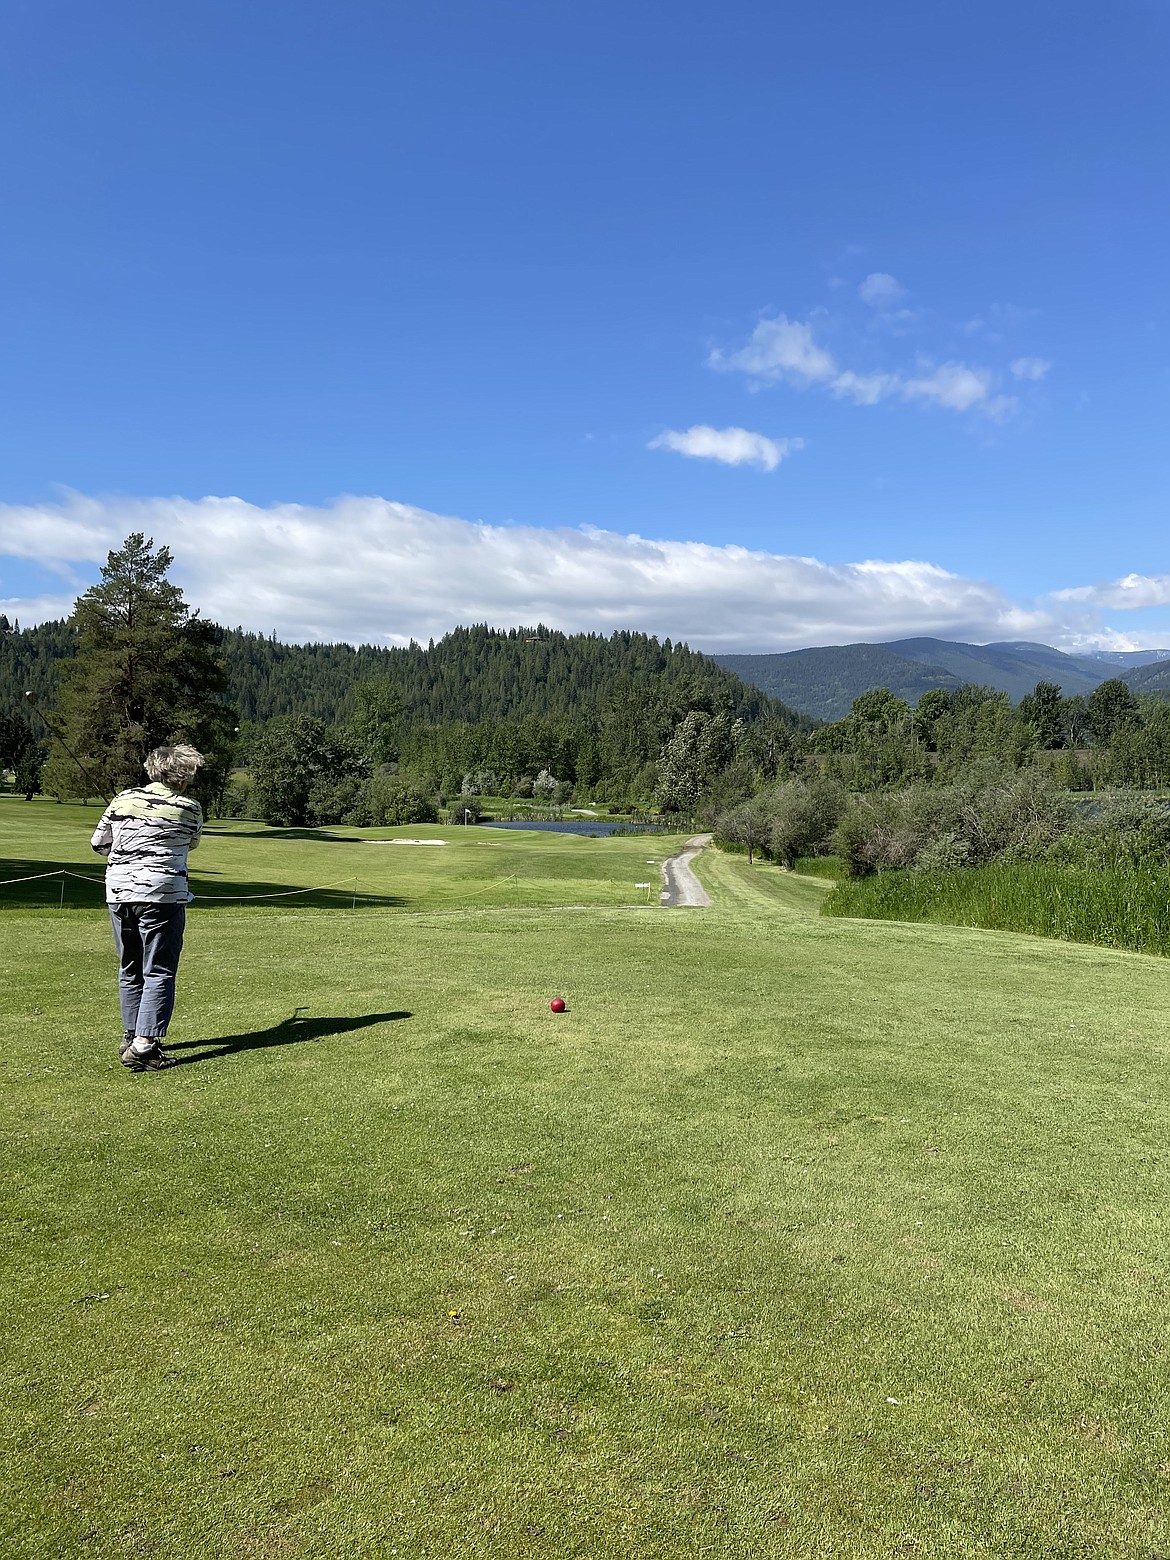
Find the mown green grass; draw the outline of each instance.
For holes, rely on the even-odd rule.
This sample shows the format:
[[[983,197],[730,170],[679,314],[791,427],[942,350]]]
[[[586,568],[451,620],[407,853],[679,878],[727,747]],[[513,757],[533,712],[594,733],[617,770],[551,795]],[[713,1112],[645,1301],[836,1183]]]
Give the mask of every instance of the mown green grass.
[[[658,886],[658,865],[686,836],[615,836],[602,851],[598,838],[544,832],[427,824],[382,828],[275,829],[251,820],[212,821],[189,864],[196,905],[192,914],[348,907],[416,910],[478,904],[501,907],[579,904],[614,905],[646,903],[646,890],[634,887],[649,880]],[[89,837],[102,809],[0,797],[0,907],[59,905],[63,891],[66,907],[101,907],[105,864],[89,847]],[[379,843],[412,839],[446,841],[441,846]]]
[[[464,910],[193,912],[172,1043],[188,1065],[154,1076],[120,1070],[110,937],[100,911],[7,910],[0,917],[7,1362],[1,1408],[6,1557],[380,1557],[974,1556],[1147,1559],[1170,1548],[1170,1392],[1165,1339],[1166,1058],[1165,964],[1131,955],[977,931],[819,918],[821,884],[711,852],[699,860],[712,910],[496,908],[469,898],[496,859],[471,840],[394,871],[442,871],[469,892]],[[282,881],[354,846],[248,837],[254,880]],[[623,840],[571,841],[624,863]]]
[[[893,871],[841,882],[824,906],[825,915],[930,922],[1006,930],[1170,956],[1170,872],[1145,869],[1094,869],[1016,862],[941,872]]]

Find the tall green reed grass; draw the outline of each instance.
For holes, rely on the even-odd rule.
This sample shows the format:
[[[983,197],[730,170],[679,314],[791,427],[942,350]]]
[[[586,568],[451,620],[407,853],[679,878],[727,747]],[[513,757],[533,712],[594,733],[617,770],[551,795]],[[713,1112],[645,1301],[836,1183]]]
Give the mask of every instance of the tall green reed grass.
[[[827,898],[821,913],[834,916],[931,922],[1011,931],[1170,956],[1170,871],[1151,868],[1121,869],[1089,869],[1038,863],[1003,863],[931,873],[899,869],[841,882]]]
[[[844,876],[844,868],[838,856],[800,856],[794,861],[792,870],[801,875],[816,877],[832,881],[839,881]]]

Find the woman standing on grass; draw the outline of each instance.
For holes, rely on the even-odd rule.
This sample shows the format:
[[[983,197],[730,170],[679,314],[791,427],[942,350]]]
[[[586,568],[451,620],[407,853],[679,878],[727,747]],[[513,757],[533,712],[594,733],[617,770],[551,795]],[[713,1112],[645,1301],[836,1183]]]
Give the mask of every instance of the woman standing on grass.
[[[124,1032],[120,1050],[121,1063],[132,1071],[160,1070],[175,1064],[161,1047],[173,1011],[177,970],[183,941],[186,906],[190,899],[187,869],[187,854],[200,843],[204,817],[199,802],[186,795],[204,758],[193,746],[181,744],[154,748],[144,765],[150,784],[121,791],[107,807],[90,841],[95,851],[107,856],[106,895],[119,961],[119,993]]]

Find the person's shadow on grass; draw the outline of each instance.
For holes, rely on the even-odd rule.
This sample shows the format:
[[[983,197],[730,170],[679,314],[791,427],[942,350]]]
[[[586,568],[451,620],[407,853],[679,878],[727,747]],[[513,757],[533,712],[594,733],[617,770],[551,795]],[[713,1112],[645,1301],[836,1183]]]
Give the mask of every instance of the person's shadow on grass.
[[[289,1018],[267,1028],[244,1033],[168,1044],[166,1048],[179,1065],[189,1065],[209,1060],[214,1060],[249,1050],[323,1040],[374,1025],[412,1018],[412,1012],[401,1010],[347,1017],[300,1017],[305,1009],[298,1007]],[[189,1055],[175,1054],[181,1052],[195,1052]]]

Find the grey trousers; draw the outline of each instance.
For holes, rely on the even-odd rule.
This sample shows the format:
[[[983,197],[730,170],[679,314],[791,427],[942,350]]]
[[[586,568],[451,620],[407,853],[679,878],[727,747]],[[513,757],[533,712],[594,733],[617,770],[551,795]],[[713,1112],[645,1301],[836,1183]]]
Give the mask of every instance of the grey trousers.
[[[184,904],[141,903],[108,905],[119,962],[119,996],[124,1029],[141,1037],[165,1037],[174,1006],[176,975],[183,942],[186,908]]]

